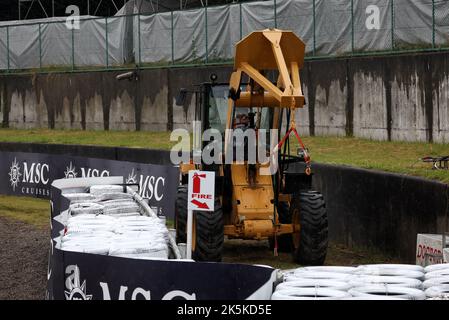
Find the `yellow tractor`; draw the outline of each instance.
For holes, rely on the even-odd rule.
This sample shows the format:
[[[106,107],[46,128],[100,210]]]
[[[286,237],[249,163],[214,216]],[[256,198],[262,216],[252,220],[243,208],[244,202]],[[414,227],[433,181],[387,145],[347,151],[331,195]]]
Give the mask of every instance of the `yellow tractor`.
[[[274,29],[252,32],[236,45],[235,63],[229,84],[217,83],[215,75],[211,77],[212,82],[201,84],[196,92],[195,120],[201,122],[201,132],[211,129],[220,132],[224,151],[217,156],[222,162],[213,164],[185,163],[181,165],[181,180],[176,203],[177,243],[186,243],[187,199],[187,177],[190,170],[216,171],[216,196],[214,212],[195,212],[193,222],[192,257],[198,261],[221,261],[224,239],[269,240],[270,245],[275,251],[292,252],[294,261],[303,265],[323,265],[328,247],[328,224],[324,198],[319,192],[312,191],[312,175],[310,157],[296,129],[295,111],[304,107],[305,102],[300,79],[300,71],[304,64],[305,45],[293,32]],[[232,160],[225,159],[229,152],[236,149],[236,139],[232,133],[237,130],[252,130],[255,134],[247,134],[244,143],[245,157],[237,159],[232,151]],[[260,152],[256,163],[248,162],[250,146],[257,146],[266,152],[265,162],[259,162]],[[277,171],[266,173],[269,163],[277,163]],[[290,140],[293,135],[298,142],[296,153],[292,154],[293,144]],[[274,137],[275,144],[265,143]],[[206,142],[201,143],[200,148],[207,148]],[[267,163],[266,158],[276,160]],[[265,136],[263,141],[261,131]]]

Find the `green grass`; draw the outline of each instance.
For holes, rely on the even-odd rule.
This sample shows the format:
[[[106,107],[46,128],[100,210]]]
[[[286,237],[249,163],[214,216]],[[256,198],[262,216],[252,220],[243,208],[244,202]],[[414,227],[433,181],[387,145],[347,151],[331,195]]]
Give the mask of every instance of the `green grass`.
[[[0,216],[24,222],[35,226],[39,228],[43,228],[50,225],[50,205],[48,200],[43,200],[31,198],[22,197],[0,196]]]
[[[151,133],[147,132],[107,131],[92,131],[70,130],[49,130],[45,129],[33,130],[0,129],[0,142],[15,142],[38,143],[61,144],[95,145],[108,146],[144,148],[161,149],[169,149],[174,143],[170,142],[170,132]]]
[[[303,139],[311,153],[313,161],[324,163],[345,165],[424,177],[449,183],[449,171],[431,169],[431,165],[419,162],[419,158],[427,156],[434,156],[449,155],[449,144],[441,144],[394,142],[381,142],[355,138],[319,137],[307,137]],[[170,149],[176,142],[169,142],[170,132],[151,133],[147,132],[98,131],[62,130],[26,130],[0,129],[0,142],[24,142],[70,144],[114,146],[161,149]]]
[[[432,164],[424,163],[418,159],[428,156],[445,156],[449,155],[449,144],[443,144],[419,143],[395,142],[382,142],[353,138],[340,138],[314,137],[312,138],[304,138],[304,142],[310,151],[314,161],[323,163],[332,164],[346,165],[368,169],[371,169],[422,177],[440,181],[445,183],[449,183],[449,171],[445,170],[432,170]]]

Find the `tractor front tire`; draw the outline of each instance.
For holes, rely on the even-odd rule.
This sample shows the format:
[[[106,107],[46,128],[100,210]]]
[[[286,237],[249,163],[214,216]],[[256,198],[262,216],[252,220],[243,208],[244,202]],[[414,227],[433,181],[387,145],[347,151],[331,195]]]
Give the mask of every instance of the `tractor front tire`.
[[[224,230],[223,211],[219,199],[217,197],[215,203],[215,210],[212,212],[197,211],[194,219],[195,235],[195,244],[193,253],[193,257],[195,261],[222,262],[222,253],[224,241]]]
[[[290,214],[294,228],[294,233],[292,234],[293,242],[293,257],[295,262],[305,266],[319,266],[324,264],[327,252],[328,242],[328,222],[325,202],[322,194],[314,191],[306,191],[293,195],[290,207]]]
[[[218,196],[215,200],[215,210],[211,212],[195,211],[193,221],[192,258],[197,261],[210,262],[221,262],[224,239],[224,229],[223,212]],[[187,195],[188,189],[186,185],[178,187],[178,194],[176,204],[176,225],[177,243],[187,243],[187,217],[188,213],[187,206]]]

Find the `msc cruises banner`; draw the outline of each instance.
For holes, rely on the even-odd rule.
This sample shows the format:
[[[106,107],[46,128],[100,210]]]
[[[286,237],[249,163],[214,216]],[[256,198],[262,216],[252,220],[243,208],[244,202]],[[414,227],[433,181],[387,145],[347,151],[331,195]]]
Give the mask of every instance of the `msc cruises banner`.
[[[0,194],[7,195],[24,196],[51,199],[51,184],[55,179],[70,178],[85,178],[115,176],[123,176],[126,183],[139,185],[139,191],[141,196],[149,199],[150,206],[161,208],[163,214],[173,218],[176,193],[179,177],[178,168],[171,166],[166,166],[129,162],[60,155],[33,153],[7,152],[0,152]]]

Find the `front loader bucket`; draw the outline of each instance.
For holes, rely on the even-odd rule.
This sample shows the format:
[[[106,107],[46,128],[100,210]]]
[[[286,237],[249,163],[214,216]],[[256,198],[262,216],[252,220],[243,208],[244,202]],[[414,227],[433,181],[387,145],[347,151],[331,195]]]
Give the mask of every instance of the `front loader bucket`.
[[[246,74],[266,92],[263,95],[252,92],[243,92],[236,103],[236,107],[247,107],[256,104],[273,107],[291,108],[292,109],[304,107],[304,97],[302,93],[299,71],[303,66],[304,62],[305,48],[305,43],[291,31],[283,31],[276,29],[268,29],[261,31],[257,31],[252,33],[243,39],[236,45],[235,70],[231,78],[231,88],[237,93],[242,79],[242,73]],[[274,84],[265,77],[265,71],[278,70],[279,74],[278,81]]]
[[[235,69],[239,68],[242,62],[246,62],[258,70],[278,70],[278,63],[273,50],[273,45],[279,44],[280,50],[282,52],[286,65],[290,66],[292,62],[296,62],[301,70],[303,66],[305,53],[305,43],[291,31],[283,31],[276,29],[265,29],[267,30],[253,32],[236,44]]]

